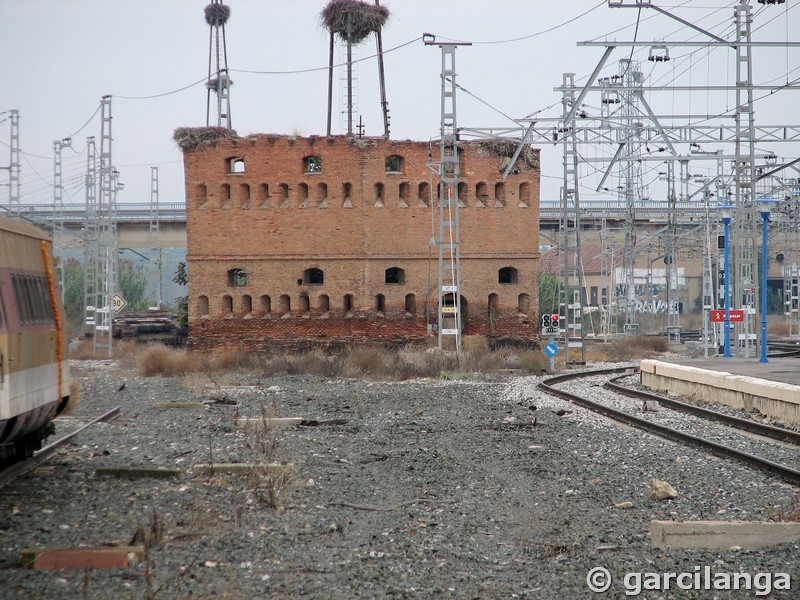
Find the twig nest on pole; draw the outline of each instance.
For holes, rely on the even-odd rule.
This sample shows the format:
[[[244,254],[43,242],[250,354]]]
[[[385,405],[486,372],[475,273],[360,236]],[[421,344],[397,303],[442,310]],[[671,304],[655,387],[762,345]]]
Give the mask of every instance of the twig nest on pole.
[[[226,24],[230,16],[230,8],[223,4],[215,2],[206,6],[204,10],[206,23],[212,26],[221,26]]]
[[[234,84],[231,78],[225,75],[223,75],[219,77],[213,77],[209,79],[206,83],[206,88],[212,90],[217,91],[221,89],[227,89]]]
[[[222,127],[185,127],[183,128],[177,128],[174,132],[173,139],[182,151],[189,152],[197,150],[216,143],[222,140],[236,139],[238,137],[235,131]]]
[[[356,44],[364,40],[370,33],[379,31],[384,25],[390,13],[386,7],[357,0],[331,0],[321,13],[321,21],[325,28],[333,33],[337,33],[345,41]]]
[[[521,141],[520,138],[494,138],[496,139],[480,140],[479,143],[480,147],[501,157],[512,158]],[[526,145],[521,152],[519,157],[530,167],[538,168],[539,164],[537,153],[532,149],[530,145]]]

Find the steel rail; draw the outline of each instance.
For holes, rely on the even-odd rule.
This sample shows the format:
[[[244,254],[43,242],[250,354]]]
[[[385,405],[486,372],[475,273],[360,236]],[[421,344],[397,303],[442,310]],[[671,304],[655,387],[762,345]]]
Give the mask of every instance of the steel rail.
[[[80,433],[89,427],[99,422],[109,421],[118,416],[121,409],[121,405],[94,419],[73,432],[57,440],[35,452],[31,458],[27,460],[15,463],[0,471],[0,489],[15,479],[37,467],[56,451],[56,449],[65,444]]]
[[[758,422],[729,415],[650,392],[635,389],[621,385],[616,381],[631,375],[625,374],[614,378],[605,383],[603,387],[630,397],[645,400],[653,400],[672,409],[710,420],[722,423],[728,426],[779,441],[796,445],[800,445],[800,432],[764,424]]]
[[[701,437],[688,434],[609,407],[572,393],[557,389],[553,385],[580,378],[618,373],[630,374],[636,367],[620,367],[614,368],[575,372],[544,379],[537,387],[543,391],[603,415],[611,419],[676,442],[694,447],[725,458],[730,458],[777,476],[795,485],[800,485],[800,471],[735,449]]]

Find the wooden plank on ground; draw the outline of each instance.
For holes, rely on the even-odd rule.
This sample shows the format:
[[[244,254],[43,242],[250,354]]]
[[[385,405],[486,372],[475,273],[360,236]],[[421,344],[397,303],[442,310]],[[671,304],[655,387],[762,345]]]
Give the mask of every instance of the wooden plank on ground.
[[[95,470],[95,478],[143,479],[166,479],[180,477],[184,472],[180,470],[153,468],[123,467],[97,467]]]
[[[265,463],[215,463],[213,464],[200,464],[194,465],[193,470],[205,473],[224,473],[247,474],[249,473],[275,475],[289,474],[294,472],[294,464]]]
[[[23,567],[28,568],[50,570],[72,570],[125,568],[144,556],[144,546],[103,547],[59,548],[33,548],[23,549],[20,553],[20,559]]]
[[[755,549],[800,540],[800,522],[745,522],[723,521],[688,521],[682,522],[653,520],[651,524],[651,540],[654,548],[715,549],[724,549],[735,547],[746,549]]]

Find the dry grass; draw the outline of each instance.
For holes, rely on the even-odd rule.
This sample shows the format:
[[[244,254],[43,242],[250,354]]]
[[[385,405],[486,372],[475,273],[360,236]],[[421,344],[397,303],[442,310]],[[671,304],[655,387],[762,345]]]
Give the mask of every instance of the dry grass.
[[[253,354],[234,346],[219,349],[210,354],[166,347],[158,344],[147,345],[121,341],[115,345],[115,356],[123,366],[134,368],[143,376],[184,377],[187,385],[202,389],[213,383],[218,384],[229,374],[246,372],[262,377],[303,374],[330,377],[366,378],[380,380],[405,380],[419,378],[467,378],[490,373],[514,371],[537,375],[547,370],[550,361],[541,350],[522,350],[510,348],[491,349],[484,336],[464,336],[461,353],[414,346],[398,349],[363,346],[331,354],[318,350],[295,354],[282,353],[271,356]],[[610,343],[587,347],[587,361],[613,362],[652,357],[667,350],[667,340],[659,337],[642,336],[620,339]],[[91,351],[91,340],[87,340],[70,357],[78,359],[107,358],[107,355],[95,357]]]
[[[790,324],[788,318],[783,318],[779,321],[773,318],[768,322],[768,334],[771,335],[781,337],[785,337],[789,336],[790,332]]]
[[[800,522],[800,498],[793,497],[786,507],[782,507],[776,510],[771,517],[773,521],[784,522]]]
[[[205,368],[205,361],[201,355],[189,352],[186,350],[170,348],[160,345],[153,345],[148,347],[138,355],[137,365],[141,375],[146,377],[155,376],[164,376],[168,377],[185,375],[191,373],[202,372]]]
[[[650,358],[660,355],[668,350],[668,343],[665,338],[653,336],[633,336],[620,338],[612,342],[593,345],[587,348],[586,355],[587,362],[617,362]]]

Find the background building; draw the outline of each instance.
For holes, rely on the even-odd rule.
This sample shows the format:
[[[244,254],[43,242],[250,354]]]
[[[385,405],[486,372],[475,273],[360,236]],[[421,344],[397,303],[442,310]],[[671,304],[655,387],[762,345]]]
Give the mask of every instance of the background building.
[[[254,350],[343,346],[349,343],[395,345],[425,341],[437,319],[438,290],[437,205],[438,176],[429,164],[438,149],[426,143],[373,138],[258,135],[242,138],[222,128],[177,129],[175,138],[185,153],[190,345],[210,348],[234,342]],[[537,306],[539,166],[537,151],[525,152],[506,181],[500,175],[517,145],[492,142],[464,142],[459,145],[461,176],[459,186],[461,269],[461,309],[464,335],[481,334],[495,341],[531,344],[538,340],[536,321]]]

